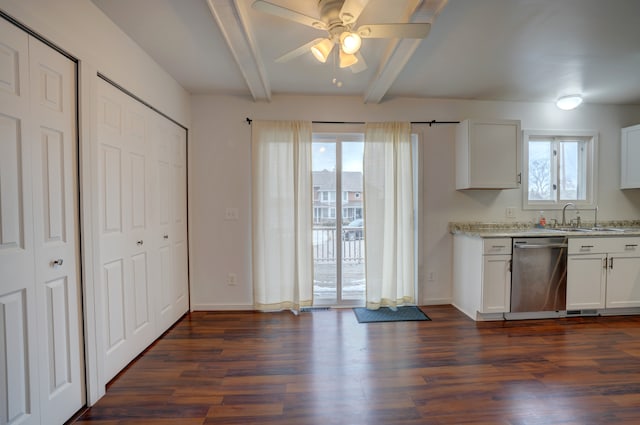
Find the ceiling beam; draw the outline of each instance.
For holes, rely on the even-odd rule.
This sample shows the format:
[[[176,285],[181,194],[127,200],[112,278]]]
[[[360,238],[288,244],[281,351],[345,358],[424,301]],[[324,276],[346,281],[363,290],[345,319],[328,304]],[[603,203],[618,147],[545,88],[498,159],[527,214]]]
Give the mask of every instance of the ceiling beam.
[[[397,39],[390,42],[376,73],[373,80],[365,92],[364,97],[364,103],[380,103],[385,95],[397,78],[400,73],[406,65],[422,41],[422,39]],[[423,22],[432,23],[444,7],[448,0],[418,0],[411,3],[407,11],[407,17],[409,22]]]
[[[221,31],[247,85],[255,101],[271,101],[271,89],[267,79],[263,61],[260,57],[253,35],[249,28],[246,10],[241,1],[233,0],[207,0],[208,6]]]

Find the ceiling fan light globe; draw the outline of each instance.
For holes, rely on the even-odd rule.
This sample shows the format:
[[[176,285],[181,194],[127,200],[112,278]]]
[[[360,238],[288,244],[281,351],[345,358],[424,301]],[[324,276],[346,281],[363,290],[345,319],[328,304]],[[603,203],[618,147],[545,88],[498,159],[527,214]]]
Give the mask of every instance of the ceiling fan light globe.
[[[320,42],[312,46],[310,50],[314,56],[319,62],[324,63],[326,62],[332,49],[334,45],[330,39],[325,39]]]
[[[358,62],[358,58],[354,55],[345,53],[342,49],[340,49],[339,60],[339,67],[342,68],[346,68],[355,64]]]
[[[355,53],[360,49],[362,41],[360,36],[358,34],[346,31],[341,34],[340,37],[341,49],[346,53],[351,55]]]

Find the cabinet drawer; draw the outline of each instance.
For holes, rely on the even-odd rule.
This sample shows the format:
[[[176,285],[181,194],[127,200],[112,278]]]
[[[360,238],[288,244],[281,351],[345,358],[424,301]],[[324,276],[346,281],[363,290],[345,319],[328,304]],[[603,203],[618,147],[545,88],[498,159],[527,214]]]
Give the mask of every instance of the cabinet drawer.
[[[605,253],[619,253],[640,252],[640,237],[624,237],[596,238],[583,237],[579,238],[569,238],[568,254]]]
[[[499,238],[495,239],[483,239],[483,255],[498,255],[511,254],[512,242],[512,238]]]
[[[621,238],[612,238],[611,242],[612,248],[607,252],[612,253],[634,253],[632,252],[640,253],[640,237],[625,237]]]

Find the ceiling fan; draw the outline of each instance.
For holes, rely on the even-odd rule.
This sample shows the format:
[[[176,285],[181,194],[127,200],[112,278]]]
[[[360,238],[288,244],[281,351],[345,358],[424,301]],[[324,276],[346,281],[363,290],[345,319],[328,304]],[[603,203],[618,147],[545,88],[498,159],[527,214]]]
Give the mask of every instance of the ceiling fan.
[[[430,29],[430,23],[397,23],[375,24],[362,24],[355,28],[355,23],[369,0],[318,0],[318,7],[321,18],[315,18],[287,8],[262,0],[255,0],[251,6],[256,10],[293,21],[328,33],[326,37],[317,38],[277,58],[275,62],[285,62],[310,51],[318,61],[325,63],[336,44],[339,44],[339,64],[341,68],[351,67],[352,72],[357,73],[365,70],[367,66],[360,50],[362,38],[409,38],[420,39],[426,37]]]

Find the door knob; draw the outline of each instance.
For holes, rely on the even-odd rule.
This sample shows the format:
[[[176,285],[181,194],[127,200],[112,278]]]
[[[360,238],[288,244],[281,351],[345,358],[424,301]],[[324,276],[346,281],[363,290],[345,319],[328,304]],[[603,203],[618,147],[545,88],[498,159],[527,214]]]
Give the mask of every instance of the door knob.
[[[63,259],[58,259],[51,262],[51,267],[60,266],[62,266],[63,262]]]

